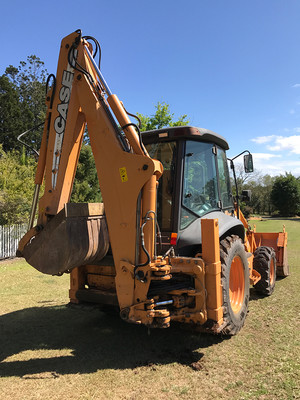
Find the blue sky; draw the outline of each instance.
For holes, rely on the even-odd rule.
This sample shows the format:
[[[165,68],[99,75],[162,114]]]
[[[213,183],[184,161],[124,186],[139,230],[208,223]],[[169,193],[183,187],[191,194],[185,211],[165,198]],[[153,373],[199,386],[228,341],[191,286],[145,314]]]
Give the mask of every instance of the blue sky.
[[[7,2],[1,1],[1,36],[0,75],[8,65],[18,66],[20,60],[26,60],[28,55],[35,54],[43,60],[49,73],[55,72],[61,39],[78,28],[82,29],[83,34],[96,37],[102,46],[102,71],[111,89],[124,103],[128,111],[151,115],[158,101],[168,103],[176,116],[187,114],[192,125],[208,128],[224,136],[229,141],[231,157],[246,149],[254,153],[255,167],[263,173],[274,175],[287,172],[300,175],[300,0],[187,0],[183,1],[169,0],[86,1],[54,0],[50,2],[11,0]]]

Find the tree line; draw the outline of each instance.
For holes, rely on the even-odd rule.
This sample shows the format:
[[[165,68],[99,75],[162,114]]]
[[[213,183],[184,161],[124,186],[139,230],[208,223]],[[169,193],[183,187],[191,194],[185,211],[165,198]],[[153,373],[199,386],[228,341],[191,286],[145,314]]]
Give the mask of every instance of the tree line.
[[[31,55],[17,67],[9,65],[0,77],[0,224],[27,223],[30,211],[34,186],[34,177],[37,158],[23,145],[17,141],[18,135],[27,130],[33,128],[24,141],[32,147],[38,150],[40,146],[44,120],[46,115],[45,96],[46,83],[48,74],[44,64],[37,56]],[[284,176],[272,177],[268,175],[254,174],[246,175],[240,170],[237,175],[239,191],[243,189],[252,189],[252,199],[248,204],[242,203],[242,208],[246,214],[253,213],[263,213],[270,214],[279,213],[286,216],[300,214],[300,180],[289,173]],[[102,200],[93,156],[89,141],[85,140],[81,151],[72,193],[71,202],[97,202]],[[183,126],[189,123],[187,115],[183,115],[176,119],[171,111],[169,105],[165,103],[156,103],[154,114],[149,116],[138,114],[142,131],[162,128],[168,126]]]
[[[241,208],[245,216],[247,217],[251,214],[281,216],[287,217],[300,215],[300,176],[298,178],[287,172],[283,175],[277,176],[271,176],[268,174],[263,175],[260,171],[255,171],[254,173],[246,174],[243,169],[243,165],[237,165],[237,182],[239,195],[244,190],[251,190],[251,200],[246,202],[241,202]],[[232,186],[234,190],[233,181]]]

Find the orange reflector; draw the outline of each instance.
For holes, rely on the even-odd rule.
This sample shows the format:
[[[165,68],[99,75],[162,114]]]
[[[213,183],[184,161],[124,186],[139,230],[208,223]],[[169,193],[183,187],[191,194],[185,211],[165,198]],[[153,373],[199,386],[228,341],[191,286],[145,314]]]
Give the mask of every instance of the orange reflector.
[[[171,235],[170,244],[175,246],[177,242],[177,233],[171,233]]]

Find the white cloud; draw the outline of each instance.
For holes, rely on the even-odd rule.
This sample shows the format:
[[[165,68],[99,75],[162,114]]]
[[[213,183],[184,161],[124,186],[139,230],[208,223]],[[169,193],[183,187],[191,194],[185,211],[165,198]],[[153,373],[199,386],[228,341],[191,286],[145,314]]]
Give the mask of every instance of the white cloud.
[[[269,136],[262,136],[251,139],[251,141],[252,141],[258,144],[262,144],[272,141],[275,137],[276,139],[276,135],[271,135]]]
[[[300,83],[299,83],[292,85],[293,88],[297,88],[300,87]]]
[[[295,109],[292,109],[288,112],[292,115],[295,114]]]
[[[268,145],[267,148],[268,150],[273,151],[280,151],[281,149],[282,148],[278,145],[272,146]]]
[[[256,171],[260,171],[264,174],[268,174],[272,176],[283,175],[287,172],[291,172],[295,176],[300,176],[300,160],[289,160],[284,157],[280,155],[276,155],[267,153],[253,153],[253,157],[254,167]]]
[[[252,153],[254,160],[269,160],[273,158],[277,158],[279,157],[280,159],[281,155],[277,155],[269,153]]]
[[[300,127],[296,127],[292,129],[286,128],[284,128],[283,131],[287,133],[300,133]]]
[[[294,135],[286,137],[278,136],[275,141],[274,145],[274,149],[268,148],[273,146],[267,146],[268,149],[272,151],[286,150],[291,152],[292,153],[296,154],[300,154],[300,135]]]
[[[266,144],[266,147],[269,151],[289,151],[292,153],[296,154],[300,154],[300,135],[294,135],[283,137],[285,136],[271,135],[269,136],[263,136],[252,139],[251,140],[256,143],[259,144]],[[295,132],[300,132],[300,128],[295,128]]]
[[[253,153],[254,166],[255,170],[261,171],[264,174],[269,174],[272,176],[283,174],[286,172],[290,172],[296,176],[300,176],[300,127],[296,127],[292,129],[285,129],[286,135],[288,136],[277,135],[261,136],[251,139],[256,145],[256,149],[257,153]]]

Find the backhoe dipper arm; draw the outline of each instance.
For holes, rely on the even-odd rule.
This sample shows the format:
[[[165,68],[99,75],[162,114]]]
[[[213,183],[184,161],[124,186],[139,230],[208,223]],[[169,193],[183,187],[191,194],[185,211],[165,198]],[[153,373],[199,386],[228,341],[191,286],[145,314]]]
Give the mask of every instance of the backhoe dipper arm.
[[[131,305],[133,301],[132,297],[134,292],[132,274],[139,265],[148,264],[154,260],[156,196],[157,181],[162,173],[161,163],[150,158],[126,112],[116,95],[111,93],[99,69],[92,56],[92,46],[77,31],[62,40],[56,78],[56,89],[51,110],[49,102],[35,184],[40,185],[43,175],[45,179],[45,191],[39,203],[37,230],[28,236],[22,245],[23,249],[33,236],[43,235],[43,231],[51,221],[63,208],[69,202],[86,124],[94,157],[104,204],[109,236],[116,269],[116,290],[121,285],[127,287],[122,306]],[[131,277],[119,279],[123,261],[129,265]],[[144,244],[146,252],[140,249],[140,228],[145,221]],[[126,137],[120,133],[117,123],[121,126]],[[58,265],[57,272],[63,272]],[[116,122],[110,110],[114,113]]]

